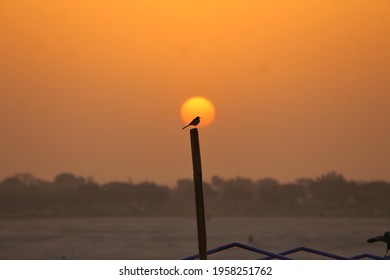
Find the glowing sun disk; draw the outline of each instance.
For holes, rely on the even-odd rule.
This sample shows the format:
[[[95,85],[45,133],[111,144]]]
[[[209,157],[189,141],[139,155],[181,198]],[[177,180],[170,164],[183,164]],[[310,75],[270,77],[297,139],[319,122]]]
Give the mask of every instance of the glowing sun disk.
[[[212,102],[206,98],[198,96],[195,96],[188,99],[183,103],[181,107],[180,112],[181,117],[184,124],[188,124],[197,116],[199,116],[201,121],[198,127],[205,127],[210,125],[213,121],[215,117],[215,108]]]

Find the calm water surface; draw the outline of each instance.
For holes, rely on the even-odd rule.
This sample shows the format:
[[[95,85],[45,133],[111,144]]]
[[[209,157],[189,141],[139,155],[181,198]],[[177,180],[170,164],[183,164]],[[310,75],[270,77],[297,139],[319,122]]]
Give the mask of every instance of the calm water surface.
[[[196,221],[191,218],[69,218],[61,219],[0,220],[0,259],[154,259],[180,259],[197,253]],[[390,220],[386,219],[308,218],[213,218],[207,222],[208,245],[209,249],[233,242],[240,242],[274,252],[278,252],[301,246],[309,247],[330,252],[348,257],[364,253],[368,253],[383,256],[385,252],[385,243],[367,244],[367,238],[378,235],[390,230]],[[213,255],[211,259],[255,259],[263,256],[235,248],[226,252]],[[316,259],[320,257],[307,253],[300,253],[291,256],[298,259]]]

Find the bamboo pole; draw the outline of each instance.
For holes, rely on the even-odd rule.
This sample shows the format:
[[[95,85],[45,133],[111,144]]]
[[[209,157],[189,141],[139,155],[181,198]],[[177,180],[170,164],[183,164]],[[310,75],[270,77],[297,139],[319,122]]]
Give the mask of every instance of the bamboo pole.
[[[207,251],[206,228],[205,217],[204,204],[203,191],[202,178],[201,159],[200,152],[199,137],[197,127],[190,130],[191,145],[193,166],[193,172],[195,193],[196,215],[197,223],[198,241],[199,255],[199,259],[203,260],[207,260]]]

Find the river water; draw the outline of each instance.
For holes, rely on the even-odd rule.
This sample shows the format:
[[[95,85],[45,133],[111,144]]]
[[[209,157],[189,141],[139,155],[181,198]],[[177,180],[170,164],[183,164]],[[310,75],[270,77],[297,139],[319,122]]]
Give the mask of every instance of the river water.
[[[196,222],[194,218],[60,218],[49,219],[0,220],[0,259],[96,259],[114,259],[118,260],[137,259],[180,259],[197,253],[197,245]],[[207,221],[207,240],[209,249],[233,242],[239,242],[277,253],[289,249],[301,246],[309,247],[348,257],[366,253],[383,256],[385,252],[385,243],[368,244],[366,240],[390,230],[390,219],[332,218],[212,218]],[[256,259],[264,256],[237,248],[211,255],[209,259]],[[308,253],[297,253],[289,256],[296,259],[321,259],[322,257]]]

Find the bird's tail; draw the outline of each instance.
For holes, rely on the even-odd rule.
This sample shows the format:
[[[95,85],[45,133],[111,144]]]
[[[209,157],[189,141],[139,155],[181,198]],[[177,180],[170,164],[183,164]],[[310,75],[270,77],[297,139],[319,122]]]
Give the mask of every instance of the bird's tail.
[[[369,243],[373,243],[379,241],[378,237],[374,237],[376,238],[371,238],[366,241]]]
[[[184,129],[186,128],[191,125],[186,125],[186,126],[181,129]]]

